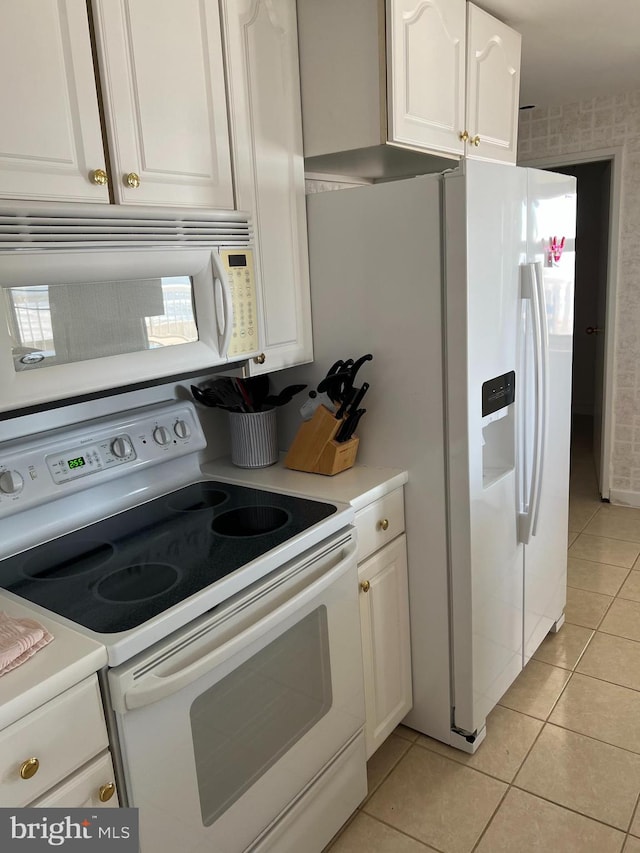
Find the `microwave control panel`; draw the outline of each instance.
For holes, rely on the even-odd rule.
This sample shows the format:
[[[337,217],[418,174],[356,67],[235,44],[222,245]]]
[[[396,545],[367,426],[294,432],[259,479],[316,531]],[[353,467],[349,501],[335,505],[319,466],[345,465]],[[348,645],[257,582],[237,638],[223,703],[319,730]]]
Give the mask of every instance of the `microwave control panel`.
[[[257,300],[253,253],[251,249],[220,250],[220,257],[226,269],[232,296],[234,316],[232,336],[228,352],[229,357],[247,355],[257,352],[259,348],[257,317]]]

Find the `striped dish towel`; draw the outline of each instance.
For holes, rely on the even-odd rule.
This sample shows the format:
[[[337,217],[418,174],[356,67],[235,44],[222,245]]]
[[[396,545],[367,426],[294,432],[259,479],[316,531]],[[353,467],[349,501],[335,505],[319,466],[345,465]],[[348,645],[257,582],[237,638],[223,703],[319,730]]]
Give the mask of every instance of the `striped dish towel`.
[[[34,620],[27,618],[14,618],[3,612],[0,612],[0,676],[19,666],[31,657],[40,649],[53,640],[53,636],[44,627]]]

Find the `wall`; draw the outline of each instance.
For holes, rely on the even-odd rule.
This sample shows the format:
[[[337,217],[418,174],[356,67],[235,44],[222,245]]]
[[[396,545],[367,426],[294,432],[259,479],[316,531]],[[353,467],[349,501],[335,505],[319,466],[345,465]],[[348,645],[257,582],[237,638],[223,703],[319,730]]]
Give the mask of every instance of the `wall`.
[[[575,154],[615,147],[622,147],[622,181],[617,303],[615,334],[616,346],[614,369],[613,410],[613,448],[611,478],[611,499],[640,506],[640,90],[632,92],[598,97],[591,100],[522,112],[520,121],[518,161],[527,161],[558,155]]]

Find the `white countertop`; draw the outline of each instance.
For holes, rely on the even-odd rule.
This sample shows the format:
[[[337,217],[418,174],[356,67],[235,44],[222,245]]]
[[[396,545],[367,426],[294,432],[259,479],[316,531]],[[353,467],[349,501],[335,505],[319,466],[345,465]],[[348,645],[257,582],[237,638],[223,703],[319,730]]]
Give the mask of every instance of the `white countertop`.
[[[47,628],[55,639],[20,666],[0,677],[0,730],[14,722],[106,665],[107,653],[103,645],[30,609],[28,603],[22,604],[5,592],[0,592],[0,610],[13,617],[34,619]]]
[[[241,468],[232,464],[229,457],[223,457],[202,465],[202,470],[205,475],[222,481],[295,494],[304,497],[349,503],[357,511],[407,482],[409,476],[405,470],[395,468],[373,467],[358,465],[333,476],[301,472],[285,468],[283,464],[284,453],[279,462],[266,468],[252,469]]]

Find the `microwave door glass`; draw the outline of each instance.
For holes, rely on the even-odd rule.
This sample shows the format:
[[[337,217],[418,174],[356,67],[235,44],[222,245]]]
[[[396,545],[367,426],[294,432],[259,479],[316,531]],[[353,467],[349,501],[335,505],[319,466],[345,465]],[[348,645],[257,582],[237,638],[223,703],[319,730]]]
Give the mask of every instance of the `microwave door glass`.
[[[36,369],[56,364],[74,363],[102,357],[194,342],[199,339],[194,308],[193,279],[187,275],[158,278],[9,287],[4,290],[8,303],[14,370],[19,371]]]

